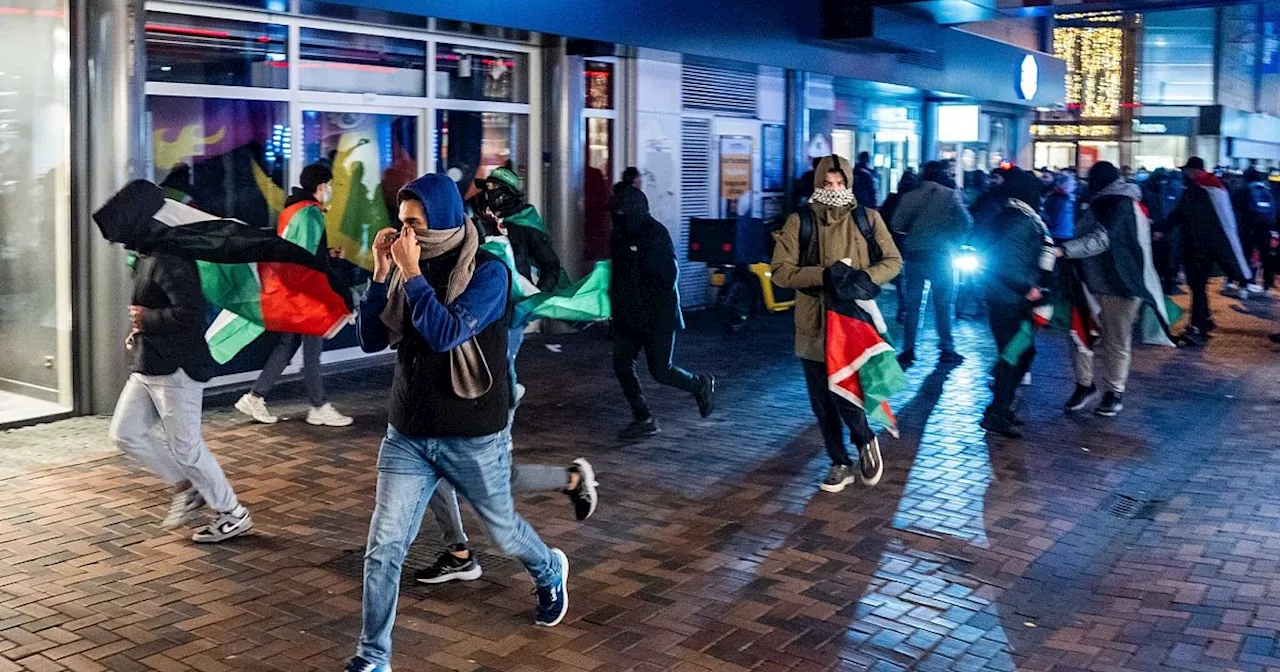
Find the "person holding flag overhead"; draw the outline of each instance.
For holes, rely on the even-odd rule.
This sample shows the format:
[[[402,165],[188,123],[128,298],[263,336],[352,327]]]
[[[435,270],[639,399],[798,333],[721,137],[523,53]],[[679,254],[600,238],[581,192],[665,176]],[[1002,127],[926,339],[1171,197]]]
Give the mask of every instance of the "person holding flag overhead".
[[[1046,325],[1052,310],[1047,304],[1045,275],[1053,271],[1055,259],[1054,248],[1046,225],[1038,212],[1043,186],[1035,176],[1017,167],[1005,171],[1003,181],[997,189],[1003,203],[982,239],[975,241],[989,263],[985,291],[991,328],[999,355],[993,374],[993,399],[985,411],[981,426],[989,432],[1012,438],[1022,438],[1021,420],[1014,414],[1013,404],[1017,390],[1035,355],[1033,327]]]
[[[218,218],[167,197],[155,183],[139,180],[128,184],[92,216],[104,238],[133,251],[134,297],[130,312],[133,328],[126,344],[134,358],[134,371],[121,394],[111,421],[110,438],[117,445],[176,489],[163,525],[172,528],[193,522],[207,504],[215,513],[214,521],[196,531],[191,539],[199,543],[221,542],[251,530],[254,523],[201,436],[202,386],[213,375],[215,362],[224,361],[267,329],[319,336],[331,334],[349,322],[350,312],[325,280],[312,253],[274,234],[234,219]],[[206,302],[222,309],[224,313],[206,333],[204,324]],[[164,441],[154,436],[157,428],[163,430]],[[264,270],[277,263],[277,273]]]
[[[773,235],[776,243],[772,263],[773,281],[781,287],[797,290],[795,307],[796,353],[801,360],[809,396],[832,465],[820,488],[826,492],[839,492],[858,479],[868,486],[878,483],[884,470],[878,442],[867,420],[868,386],[832,367],[833,337],[848,333],[833,328],[854,326],[846,318],[867,326],[847,340],[899,378],[903,375],[883,337],[883,321],[868,296],[900,272],[903,260],[881,215],[860,205],[852,192],[853,170],[847,159],[834,155],[820,159],[814,173],[814,191],[808,204],[790,216],[781,230]],[[836,312],[837,303],[850,303],[832,291],[842,286],[852,287],[853,304],[865,309],[861,312]],[[847,426],[860,458],[856,471],[846,446],[842,424]],[[866,315],[864,310],[874,310],[874,315]]]
[[[326,399],[320,364],[324,339],[316,336],[305,336],[294,333],[281,333],[279,342],[268,358],[253,388],[236,402],[235,408],[260,423],[273,424],[280,419],[268,410],[264,400],[300,346],[303,350],[303,367],[304,385],[311,407],[306,418],[308,424],[335,427],[351,426],[353,419],[338,412]],[[323,204],[328,202],[332,195],[333,172],[324,164],[310,164],[302,170],[299,188],[294,189],[279,217],[278,234],[283,238],[315,253],[318,265],[329,271],[329,257],[340,255],[338,250],[330,250],[327,245]],[[347,296],[347,289],[335,280],[332,272],[326,272],[327,277],[341,296]]]

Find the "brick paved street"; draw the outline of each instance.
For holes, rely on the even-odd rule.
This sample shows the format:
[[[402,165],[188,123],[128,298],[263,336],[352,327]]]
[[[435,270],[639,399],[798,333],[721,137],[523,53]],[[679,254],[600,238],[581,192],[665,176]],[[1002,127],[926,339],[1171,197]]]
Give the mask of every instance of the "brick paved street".
[[[758,323],[735,337],[695,328],[682,339],[676,359],[720,376],[720,411],[700,421],[689,400],[652,391],[664,433],[648,442],[624,447],[611,440],[626,418],[601,333],[528,341],[519,368],[529,390],[516,425],[517,461],[557,463],[588,455],[600,473],[602,504],[594,519],[578,524],[561,494],[521,495],[517,505],[548,541],[565,549],[572,561],[571,613],[553,630],[533,629],[531,585],[519,564],[482,553],[483,580],[435,587],[405,586],[396,634],[396,670],[901,670],[1280,670],[1280,380],[1280,361],[1265,337],[1278,306],[1260,299],[1243,315],[1216,299],[1220,334],[1205,352],[1140,349],[1124,414],[1113,420],[1065,417],[1059,407],[1072,386],[1062,336],[1042,334],[1032,387],[1023,389],[1029,437],[1021,443],[987,439],[978,427],[991,357],[982,323],[963,321],[957,332],[968,362],[952,371],[932,371],[933,342],[924,343],[908,389],[897,401],[904,436],[885,440],[886,474],[880,486],[829,494],[816,490],[827,462],[808,408],[786,318]],[[303,424],[300,388],[287,385],[293,399],[277,405],[294,419],[275,426],[252,425],[229,409],[230,396],[210,400],[206,435],[256,519],[253,535],[213,549],[157,528],[168,497],[163,485],[108,449],[103,419],[84,419],[0,435],[0,671],[337,671],[352,652],[360,625],[360,554],[370,514],[389,368],[331,378],[334,403],[359,418],[352,429],[320,429]],[[430,521],[412,555],[420,565],[438,550]],[[486,539],[467,512],[481,550]]]

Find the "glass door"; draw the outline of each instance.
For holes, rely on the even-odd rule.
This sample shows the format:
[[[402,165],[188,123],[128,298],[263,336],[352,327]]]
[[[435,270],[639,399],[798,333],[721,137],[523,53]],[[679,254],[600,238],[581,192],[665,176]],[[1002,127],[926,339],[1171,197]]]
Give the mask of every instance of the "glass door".
[[[70,109],[70,63],[68,13],[65,1],[40,3],[41,10],[30,11],[31,3],[17,3],[0,23],[0,95],[6,100],[0,111],[0,346],[5,354],[0,359],[0,426],[72,410],[70,338],[71,322],[70,281]]]

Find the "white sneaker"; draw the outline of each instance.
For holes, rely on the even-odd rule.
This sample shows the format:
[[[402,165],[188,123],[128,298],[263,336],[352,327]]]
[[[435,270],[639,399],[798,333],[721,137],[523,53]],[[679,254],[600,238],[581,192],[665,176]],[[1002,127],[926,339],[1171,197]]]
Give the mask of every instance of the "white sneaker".
[[[1020,383],[1021,386],[1030,386],[1032,383],[1032,376],[1030,372],[1024,373],[1024,375]]]
[[[353,418],[343,415],[339,412],[330,404],[327,403],[320,407],[312,407],[308,413],[306,420],[308,424],[320,426],[339,427],[349,426],[354,422]]]
[[[161,524],[162,528],[168,529],[188,525],[198,517],[200,510],[205,506],[205,501],[196,488],[188,483],[186,488],[174,493],[168,512]]]
[[[518,404],[522,399],[526,392],[526,388],[523,384],[517,383],[515,387],[516,403]]]
[[[242,396],[235,404],[235,408],[259,423],[268,424],[274,424],[278,422],[279,418],[269,412],[262,398],[251,392]]]
[[[1250,294],[1257,295],[1265,293],[1265,288],[1260,284],[1252,283],[1247,285],[1247,289]]]
[[[239,505],[236,509],[230,512],[221,514],[207,525],[197,530],[192,537],[192,541],[196,543],[218,543],[240,535],[252,529],[253,523],[248,510],[243,505]]]

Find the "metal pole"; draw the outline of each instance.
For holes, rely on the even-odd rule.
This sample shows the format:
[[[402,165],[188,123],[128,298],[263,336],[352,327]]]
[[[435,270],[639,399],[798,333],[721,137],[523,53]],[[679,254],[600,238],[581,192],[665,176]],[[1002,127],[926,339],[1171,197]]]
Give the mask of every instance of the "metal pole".
[[[83,24],[75,31],[81,42],[76,51],[74,95],[73,179],[75,278],[75,338],[77,353],[77,410],[92,413],[110,413],[128,372],[128,362],[123,349],[132,284],[122,249],[102,239],[90,215],[141,170],[147,124],[142,109],[145,63],[144,13],[138,0],[83,0],[82,10],[75,15]]]
[[[547,174],[546,190],[547,222],[555,248],[567,273],[575,278],[583,274],[583,243],[585,223],[583,126],[582,117],[585,95],[583,57],[569,55],[564,38],[553,38],[543,50],[543,71],[546,95],[550,98],[546,118],[545,146]]]

